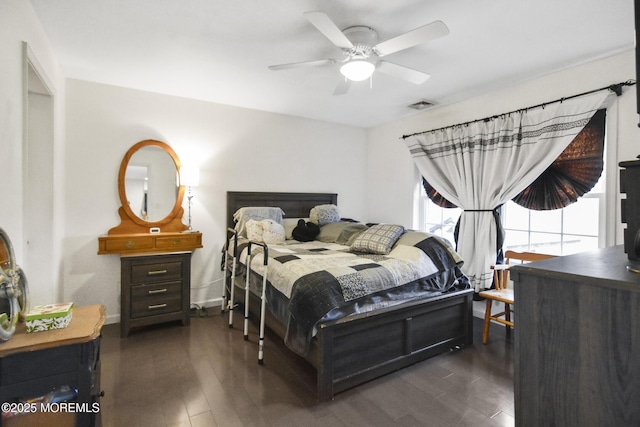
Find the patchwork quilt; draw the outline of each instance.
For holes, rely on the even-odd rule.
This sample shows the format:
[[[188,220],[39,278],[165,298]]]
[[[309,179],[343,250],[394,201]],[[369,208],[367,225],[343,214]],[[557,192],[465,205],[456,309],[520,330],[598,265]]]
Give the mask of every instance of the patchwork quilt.
[[[288,328],[294,323],[296,331],[303,331],[308,340],[316,323],[333,310],[355,303],[369,296],[401,291],[406,286],[415,296],[416,286],[409,286],[420,282],[420,290],[433,295],[454,289],[465,289],[469,287],[469,281],[460,270],[462,259],[447,243],[436,236],[420,232],[409,231],[403,234],[388,255],[352,252],[349,246],[318,241],[268,246],[267,282],[288,300]],[[265,274],[263,248],[252,244],[251,270],[261,277]],[[246,266],[248,241],[240,239],[238,247],[240,264]]]

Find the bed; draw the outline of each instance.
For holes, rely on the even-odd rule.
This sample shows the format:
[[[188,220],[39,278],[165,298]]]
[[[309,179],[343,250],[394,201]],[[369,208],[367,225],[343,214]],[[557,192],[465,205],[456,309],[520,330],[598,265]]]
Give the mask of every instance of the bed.
[[[239,245],[234,300],[229,306],[233,307],[234,303],[247,306],[250,312],[259,316],[261,312],[260,284],[265,283],[266,299],[269,309],[265,310],[266,326],[282,338],[287,346],[310,362],[317,371],[317,396],[320,401],[331,400],[335,394],[391,372],[452,349],[459,349],[472,344],[472,305],[473,291],[457,267],[446,273],[454,283],[443,291],[437,289],[391,303],[379,303],[379,295],[395,295],[396,288],[384,290],[372,296],[353,296],[345,306],[322,317],[309,328],[293,328],[283,310],[290,295],[283,297],[281,288],[273,285],[268,279],[271,270],[267,267],[267,280],[257,272],[245,269],[247,258],[241,258],[246,246]],[[308,218],[312,208],[319,205],[337,205],[337,194],[328,193],[227,192],[227,225],[230,230],[235,226],[234,213],[244,207],[280,207],[287,218]],[[230,293],[232,270],[227,263],[225,278],[226,296]],[[244,290],[247,272],[253,289],[249,294],[249,303],[245,305]],[[369,306],[366,310],[353,309],[360,306]],[[278,261],[268,260],[275,266]],[[302,336],[305,341],[295,341]],[[296,323],[308,323],[309,319]],[[269,254],[278,253],[276,248]],[[233,251],[231,243],[228,248]]]

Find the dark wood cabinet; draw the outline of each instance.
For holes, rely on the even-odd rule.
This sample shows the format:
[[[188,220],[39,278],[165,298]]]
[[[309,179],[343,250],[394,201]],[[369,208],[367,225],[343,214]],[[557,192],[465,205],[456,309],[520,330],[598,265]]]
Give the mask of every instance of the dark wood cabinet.
[[[21,410],[19,415],[4,420],[5,425],[62,425],[91,426],[100,425],[100,398],[101,394],[100,377],[100,333],[105,321],[105,307],[100,305],[73,307],[71,322],[67,328],[33,333],[26,333],[25,323],[20,323],[13,337],[8,341],[0,344],[0,403],[17,402],[25,403],[49,393],[65,385],[77,391],[77,397],[72,401],[76,410],[67,411],[61,406],[55,406],[49,411],[33,406],[38,411],[28,410]]]
[[[121,337],[128,336],[131,328],[179,320],[184,325],[188,325],[190,320],[190,270],[191,252],[177,252],[179,253],[132,255],[122,255],[121,260]]]
[[[516,299],[515,322],[515,366],[514,381],[516,426],[639,426],[640,420],[640,275],[628,271],[626,267],[630,264],[622,245],[594,251],[551,259],[511,268]]]

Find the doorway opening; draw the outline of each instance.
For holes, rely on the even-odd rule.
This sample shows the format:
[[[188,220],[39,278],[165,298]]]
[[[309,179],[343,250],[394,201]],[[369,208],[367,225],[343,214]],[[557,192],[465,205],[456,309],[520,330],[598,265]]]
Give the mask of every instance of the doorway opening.
[[[28,45],[23,43],[24,88],[24,127],[23,150],[23,199],[25,251],[25,260],[21,261],[28,276],[32,305],[48,303],[56,300],[55,290],[57,281],[54,266],[55,253],[54,246],[55,218],[54,205],[54,96],[53,87]]]

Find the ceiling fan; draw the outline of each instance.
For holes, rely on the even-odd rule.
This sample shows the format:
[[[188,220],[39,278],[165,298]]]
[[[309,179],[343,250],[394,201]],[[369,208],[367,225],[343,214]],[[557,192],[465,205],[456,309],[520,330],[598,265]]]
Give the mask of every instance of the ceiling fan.
[[[307,12],[303,15],[312,24],[329,40],[343,51],[344,58],[339,60],[332,58],[268,66],[272,70],[280,70],[294,68],[319,66],[337,63],[341,63],[340,72],[346,77],[338,84],[333,95],[341,95],[347,92],[352,81],[360,81],[368,79],[376,70],[385,74],[405,80],[415,84],[421,84],[429,78],[429,74],[387,61],[376,59],[406,49],[449,34],[449,28],[441,21],[435,21],[385,41],[378,43],[378,36],[375,30],[366,26],[353,26],[341,31],[331,19],[324,12]]]

